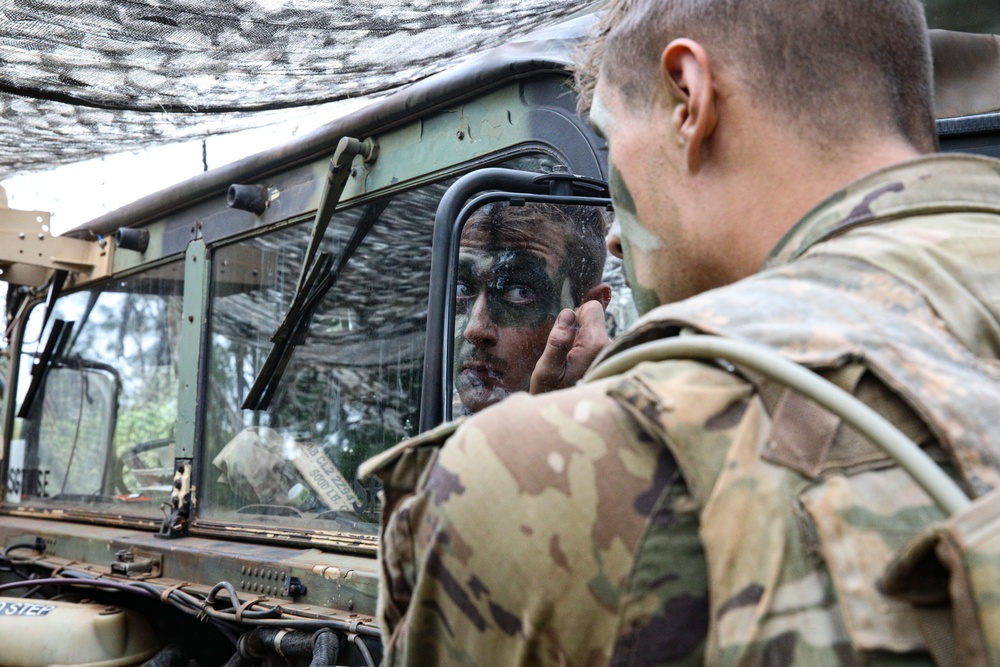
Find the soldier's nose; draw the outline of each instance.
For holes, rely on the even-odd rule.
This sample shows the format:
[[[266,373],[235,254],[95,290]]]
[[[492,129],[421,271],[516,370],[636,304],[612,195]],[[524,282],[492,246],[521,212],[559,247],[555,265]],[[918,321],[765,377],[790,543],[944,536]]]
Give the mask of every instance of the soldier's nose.
[[[465,339],[478,346],[495,344],[497,340],[496,326],[490,318],[485,296],[481,294],[475,301],[472,307],[468,323],[464,331]]]

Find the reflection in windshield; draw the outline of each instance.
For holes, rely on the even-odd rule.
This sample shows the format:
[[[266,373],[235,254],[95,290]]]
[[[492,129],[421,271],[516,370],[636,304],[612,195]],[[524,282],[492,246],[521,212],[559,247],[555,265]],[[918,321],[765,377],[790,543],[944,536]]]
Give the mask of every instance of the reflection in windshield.
[[[201,517],[244,522],[270,522],[316,528],[315,519],[332,521],[328,528],[373,533],[378,522],[377,488],[355,481],[359,463],[417,432],[434,211],[445,186],[439,185],[394,197],[386,209],[365,207],[338,212],[331,222],[320,250],[331,254],[336,265],[360,221],[372,227],[311,316],[304,334],[287,356],[287,363],[267,410],[242,410],[243,401],[272,346],[271,338],[291,302],[310,230],[306,223],[218,249],[213,256],[213,295],[208,373]],[[381,213],[375,221],[362,219],[374,210]]]
[[[177,414],[177,358],[182,288],[182,263],[177,262],[86,291],[65,295],[57,301],[44,333],[41,329],[45,305],[36,306],[29,317],[16,390],[19,407],[31,383],[32,366],[57,322],[67,321],[65,344],[52,357],[25,418],[17,420],[10,448],[6,500],[13,503],[129,504],[125,514],[160,514],[159,504],[169,496],[173,469],[173,440]]]

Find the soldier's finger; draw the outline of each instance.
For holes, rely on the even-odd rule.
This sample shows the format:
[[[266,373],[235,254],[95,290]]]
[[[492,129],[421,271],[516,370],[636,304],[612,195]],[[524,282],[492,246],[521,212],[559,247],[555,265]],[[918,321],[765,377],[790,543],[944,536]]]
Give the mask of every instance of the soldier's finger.
[[[577,333],[577,315],[572,309],[564,309],[559,314],[549,334],[545,348],[536,364],[531,377],[530,392],[534,394],[551,391],[562,387],[566,371],[567,356],[573,348]]]
[[[573,346],[567,354],[565,374],[563,380],[563,386],[569,386],[581,379],[593,361],[600,352],[610,341],[607,333],[604,309],[600,302],[592,300],[584,303],[577,310],[577,331]]]

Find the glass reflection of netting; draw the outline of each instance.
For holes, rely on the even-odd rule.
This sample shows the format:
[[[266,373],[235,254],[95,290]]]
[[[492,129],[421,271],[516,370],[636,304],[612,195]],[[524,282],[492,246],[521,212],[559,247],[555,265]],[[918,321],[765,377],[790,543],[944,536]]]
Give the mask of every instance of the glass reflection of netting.
[[[321,248],[338,258],[355,228],[365,221],[374,221],[369,232],[313,315],[306,336],[290,352],[278,388],[266,411],[242,410],[241,405],[271,348],[271,337],[292,300],[310,230],[307,223],[218,249],[213,256],[213,303],[208,370],[201,517],[252,522],[275,522],[295,526],[295,519],[309,519],[301,525],[316,528],[315,519],[330,519],[330,529],[374,533],[377,519],[376,488],[355,481],[359,463],[417,432],[434,211],[444,187],[438,184],[373,204],[336,213]]]

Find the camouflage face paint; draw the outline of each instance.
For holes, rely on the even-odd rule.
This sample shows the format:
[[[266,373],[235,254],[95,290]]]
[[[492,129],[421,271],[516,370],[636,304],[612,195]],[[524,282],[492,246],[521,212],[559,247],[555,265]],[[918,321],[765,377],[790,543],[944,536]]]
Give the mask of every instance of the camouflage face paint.
[[[545,259],[531,252],[515,250],[505,250],[499,252],[477,251],[464,251],[460,259],[456,311],[458,315],[467,317],[480,295],[485,294],[487,311],[490,321],[501,327],[537,327],[558,314],[561,303],[569,292],[567,279],[563,276],[552,277],[548,274]]]
[[[456,312],[455,347],[455,388],[464,408],[470,412],[476,412],[501,400],[513,392],[528,389],[533,368],[543,350],[555,318],[561,307],[572,307],[572,296],[565,268],[561,265],[551,276],[543,254],[522,249],[489,249],[463,247],[460,255]]]
[[[663,246],[661,240],[657,235],[641,224],[638,218],[636,207],[633,197],[615,164],[609,165],[610,173],[609,187],[615,206],[616,219],[621,226],[623,238],[627,238],[631,244],[643,252],[648,253],[659,249]]]
[[[613,159],[609,157],[609,189],[614,202],[616,235],[621,242],[625,274],[633,293],[633,297],[637,308],[642,314],[661,304],[656,292],[652,287],[641,282],[637,271],[636,254],[647,255],[662,248],[662,240],[639,221],[635,200]],[[597,93],[594,98],[591,113],[591,122],[597,132],[608,139],[611,149],[611,139],[615,132],[615,119],[610,109]]]
[[[645,254],[661,248],[660,239],[639,223],[633,198],[616,167],[612,164],[610,168],[610,190],[615,203],[615,224],[622,249],[624,270],[637,308],[640,313],[645,313],[660,305],[660,301],[654,289],[641,283],[636,272],[636,265],[634,257],[635,249]]]

